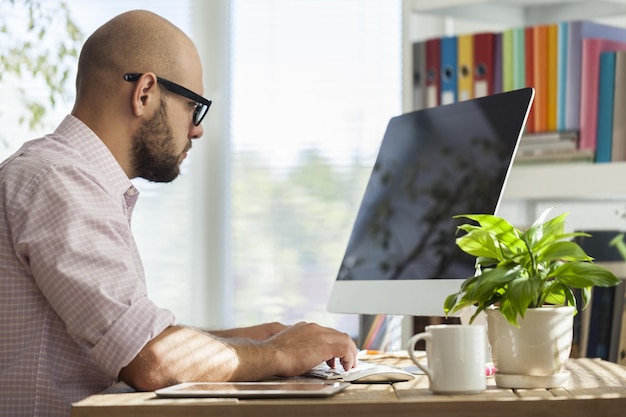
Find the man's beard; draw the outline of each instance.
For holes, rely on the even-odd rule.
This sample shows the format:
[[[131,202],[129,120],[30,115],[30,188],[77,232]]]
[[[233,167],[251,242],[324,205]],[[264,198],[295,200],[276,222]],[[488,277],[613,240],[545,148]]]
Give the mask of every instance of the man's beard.
[[[151,119],[147,120],[132,137],[132,158],[135,175],[154,182],[172,182],[180,173],[181,154],[177,154],[174,140],[172,132],[166,117],[165,101],[162,98],[160,107]]]

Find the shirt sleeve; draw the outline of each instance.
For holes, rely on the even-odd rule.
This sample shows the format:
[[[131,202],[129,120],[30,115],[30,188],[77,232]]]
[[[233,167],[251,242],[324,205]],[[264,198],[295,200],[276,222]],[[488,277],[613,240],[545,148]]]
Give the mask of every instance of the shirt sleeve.
[[[40,291],[63,322],[69,335],[82,347],[90,351],[93,359],[107,375],[117,379],[120,370],[136,356],[146,343],[174,323],[174,315],[167,310],[159,308],[148,299],[142,264],[132,234],[123,195],[116,195],[85,170],[74,166],[52,166],[49,171],[32,181],[19,194],[11,205],[12,236],[17,255],[29,270]]]

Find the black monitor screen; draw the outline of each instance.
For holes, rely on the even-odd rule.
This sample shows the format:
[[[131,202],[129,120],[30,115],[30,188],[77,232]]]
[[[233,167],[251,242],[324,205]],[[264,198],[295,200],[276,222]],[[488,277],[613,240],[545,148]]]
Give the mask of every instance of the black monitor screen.
[[[532,88],[409,113],[391,119],[385,134],[362,201],[338,276],[338,280],[413,280],[451,278],[466,278],[474,274],[475,258],[463,253],[455,244],[457,228],[466,219],[452,219],[455,214],[495,213],[516,148],[532,94]],[[513,97],[523,94],[522,98]]]

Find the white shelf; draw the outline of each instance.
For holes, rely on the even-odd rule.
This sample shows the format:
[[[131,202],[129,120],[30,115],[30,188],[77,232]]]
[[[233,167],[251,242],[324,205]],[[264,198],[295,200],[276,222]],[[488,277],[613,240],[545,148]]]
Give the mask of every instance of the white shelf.
[[[562,163],[513,166],[503,194],[503,200],[622,200],[626,200],[626,162],[596,164],[588,163]]]
[[[414,14],[427,14],[441,17],[490,23],[506,24],[512,27],[571,20],[613,17],[626,14],[626,0],[434,0],[404,0],[405,26],[409,27],[410,21],[407,15]],[[605,201],[626,201],[626,162],[600,164],[584,163],[560,163],[529,165],[514,165],[503,194],[503,201],[550,201],[554,200]],[[409,30],[405,29],[403,37],[405,45],[404,82],[407,87],[412,85],[412,65]],[[412,88],[405,88],[404,108],[408,111],[412,109]]]
[[[626,14],[626,0],[599,0],[595,1],[581,0],[412,0],[412,11],[416,13],[423,13],[455,18],[507,24],[518,26],[582,19],[589,19]]]

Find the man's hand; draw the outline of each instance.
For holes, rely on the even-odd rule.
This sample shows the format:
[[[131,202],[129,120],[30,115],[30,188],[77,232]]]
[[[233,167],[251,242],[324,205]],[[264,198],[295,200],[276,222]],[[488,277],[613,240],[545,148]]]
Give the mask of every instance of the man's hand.
[[[340,362],[345,369],[350,369],[356,365],[358,349],[348,334],[342,333],[330,328],[320,326],[313,323],[298,323],[282,331],[267,341],[271,349],[275,349],[280,356],[279,363],[280,370],[275,375],[282,376],[295,376],[303,373],[323,362],[334,363],[335,358],[339,358]]]

